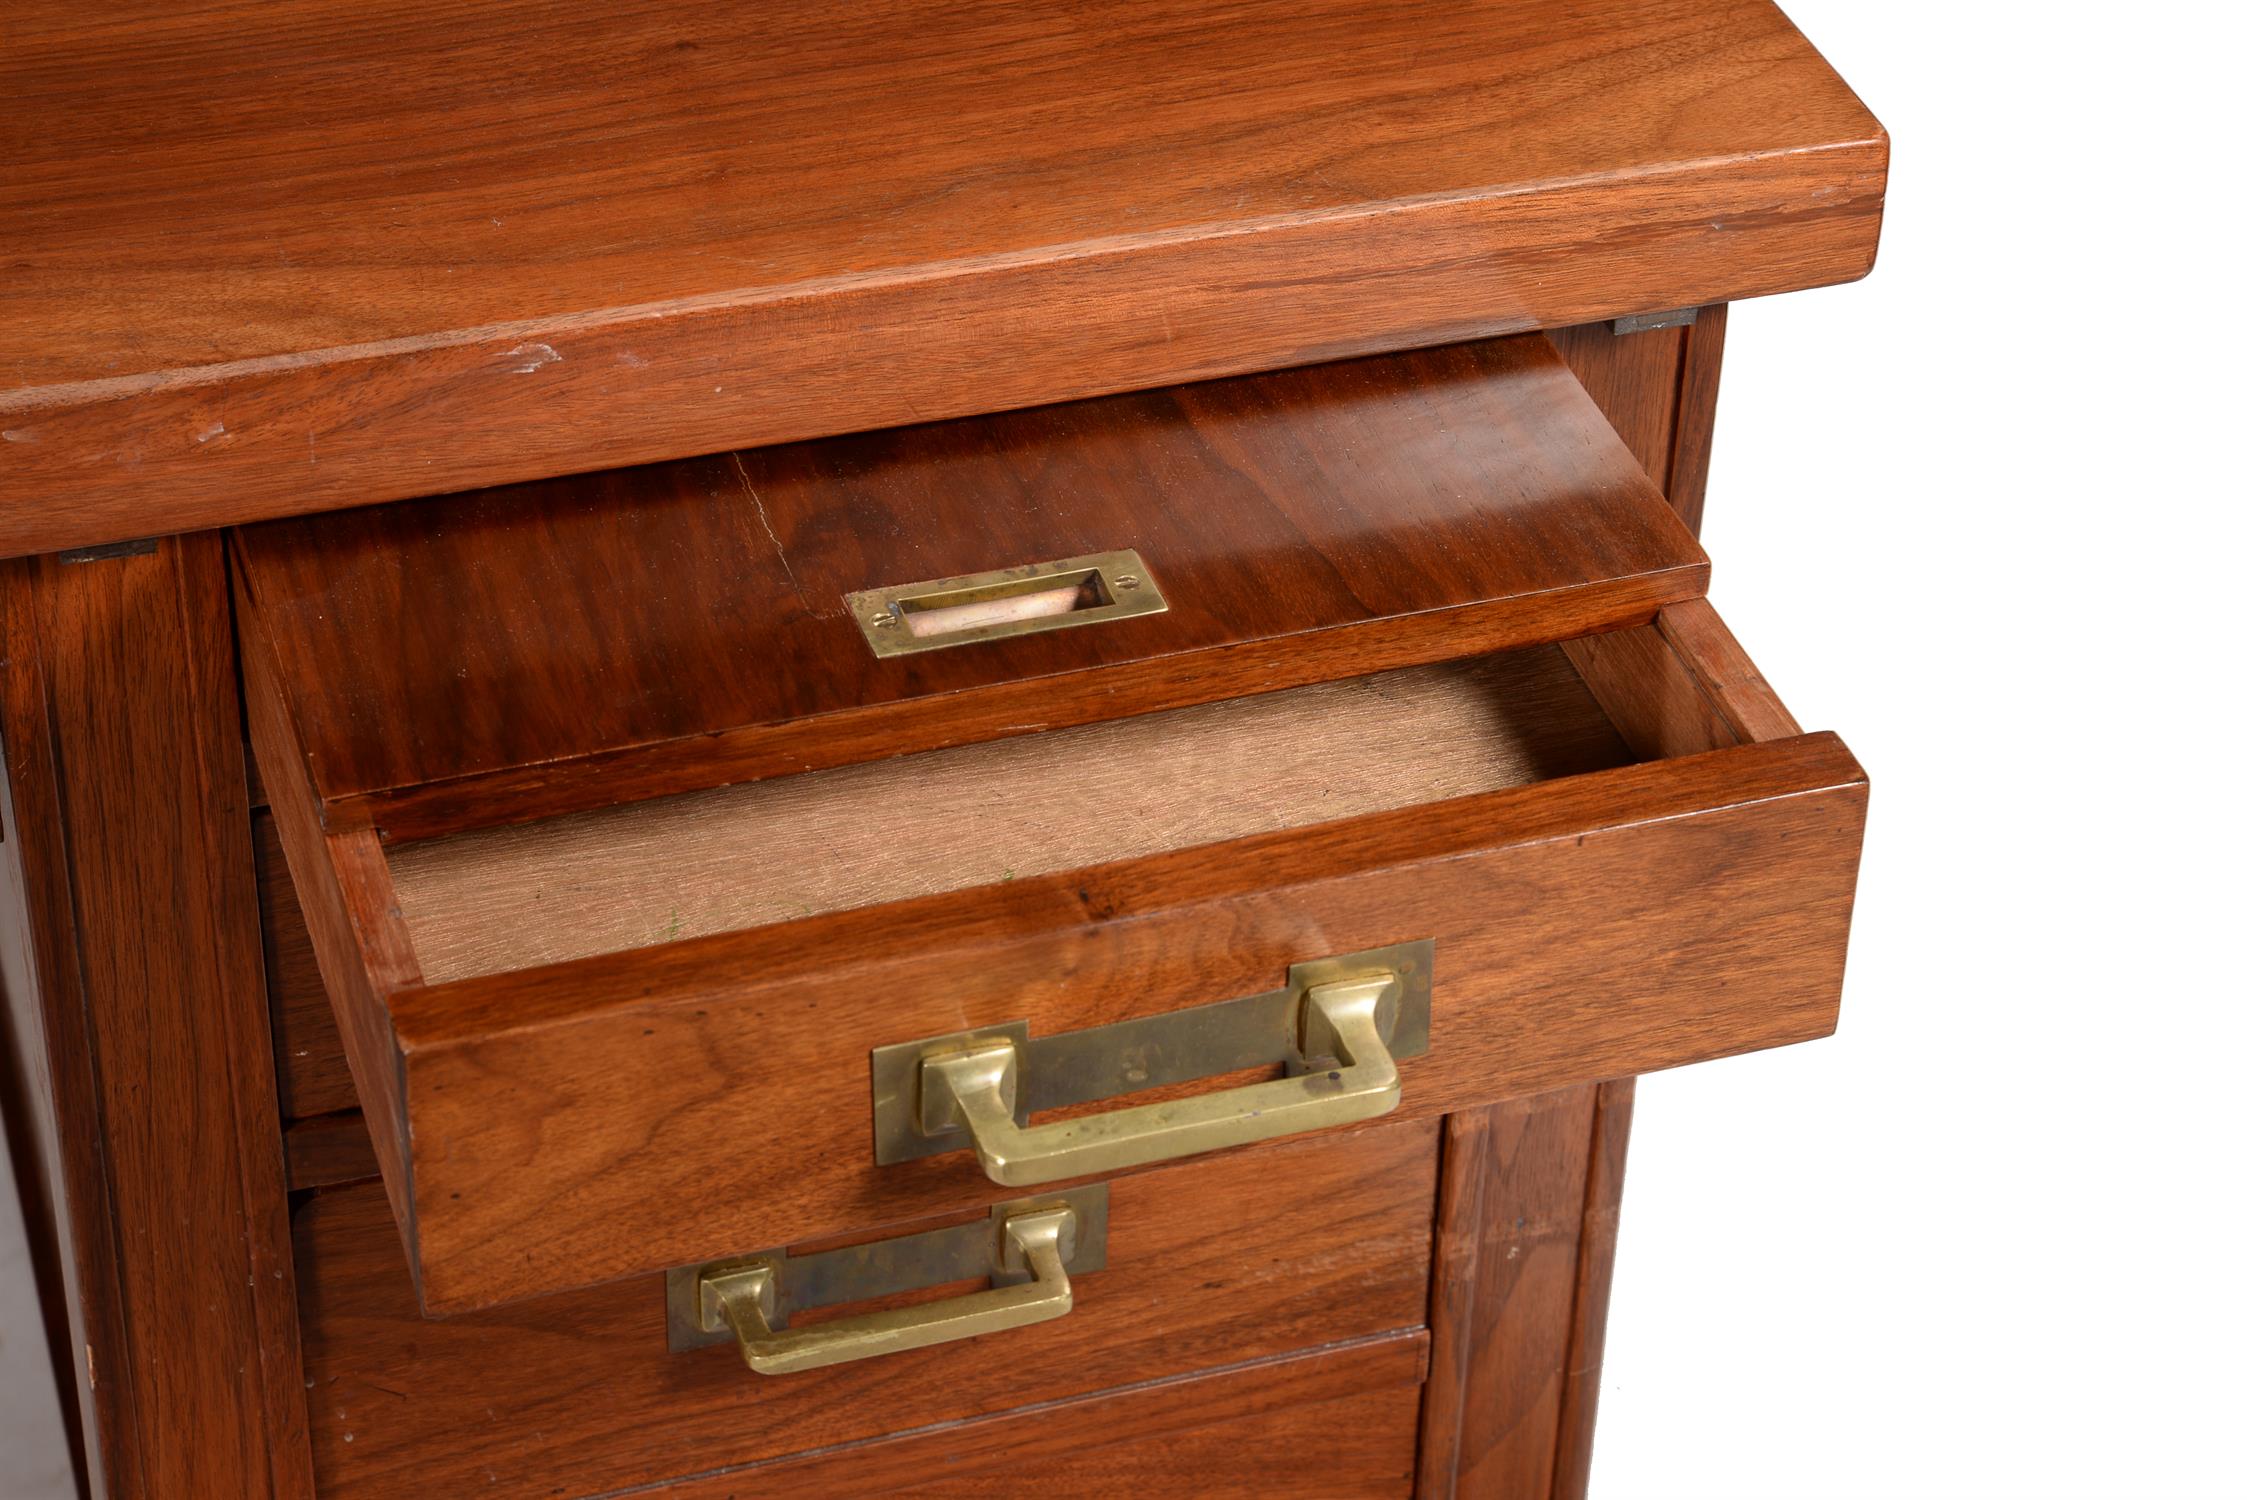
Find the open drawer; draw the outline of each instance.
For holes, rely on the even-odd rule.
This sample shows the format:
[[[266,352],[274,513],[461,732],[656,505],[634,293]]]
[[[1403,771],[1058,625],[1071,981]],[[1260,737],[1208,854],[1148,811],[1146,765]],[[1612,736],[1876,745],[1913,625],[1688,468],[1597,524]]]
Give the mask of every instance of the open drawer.
[[[1824,1035],[1834,1025],[1865,802],[1864,776],[1833,736],[1801,735],[1702,599],[1707,563],[1545,341],[1534,336],[248,529],[234,538],[251,735],[425,1310],[446,1313],[1002,1201],[1038,1184],[1395,1112],[1412,1117]],[[962,643],[885,652],[866,601],[899,629],[916,606]],[[988,629],[1025,597],[1074,628]],[[1167,609],[1115,608],[1150,584]]]

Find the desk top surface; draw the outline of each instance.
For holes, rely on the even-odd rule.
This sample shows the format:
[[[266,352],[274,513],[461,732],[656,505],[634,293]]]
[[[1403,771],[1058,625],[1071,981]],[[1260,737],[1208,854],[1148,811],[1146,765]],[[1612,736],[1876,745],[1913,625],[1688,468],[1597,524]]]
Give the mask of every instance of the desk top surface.
[[[201,9],[38,3],[0,19],[0,433],[0,556],[437,492],[1790,289],[1862,275],[1874,256],[1888,151],[1877,121],[1767,0],[1518,0],[1509,4],[1382,4],[1359,0],[773,5],[315,0]]]

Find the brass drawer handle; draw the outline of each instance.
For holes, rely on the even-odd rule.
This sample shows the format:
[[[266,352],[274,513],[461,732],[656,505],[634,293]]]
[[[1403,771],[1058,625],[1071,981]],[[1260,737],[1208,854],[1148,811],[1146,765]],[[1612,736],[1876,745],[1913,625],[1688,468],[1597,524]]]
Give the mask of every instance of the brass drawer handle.
[[[1377,1117],[1394,1109],[1402,1096],[1397,1059],[1426,1050],[1433,944],[1424,941],[1293,966],[1286,990],[1032,1041],[1023,1023],[876,1050],[874,1064],[876,1159],[884,1164],[963,1147],[974,1148],[988,1178],[1001,1185],[1026,1186],[1097,1174]],[[1032,1126],[1032,1111],[1085,1102],[1261,1063],[1286,1062],[1292,1076],[1235,1089]]]
[[[1098,1174],[1376,1117],[1395,1109],[1402,1095],[1397,1065],[1374,1024],[1376,1007],[1398,981],[1388,975],[1313,987],[1304,997],[1304,1053],[1335,1057],[1342,1066],[1337,1069],[1039,1126],[1022,1126],[1013,1117],[1018,1052],[1010,1039],[923,1061],[924,1120],[938,1129],[955,1118],[966,1127],[987,1177],[1001,1185],[1024,1186]]]
[[[953,1299],[834,1320],[799,1329],[779,1327],[784,1281],[791,1263],[782,1253],[701,1268],[675,1277],[691,1277],[692,1325],[683,1331],[674,1317],[673,1347],[687,1347],[730,1332],[751,1372],[768,1375],[786,1374],[1007,1330],[1058,1318],[1071,1310],[1074,1301],[1068,1262],[1100,1259],[1079,1251],[1087,1226],[1104,1237],[1103,1225],[1082,1226],[1076,1206],[1061,1201],[1033,1208],[995,1211],[1000,1231],[991,1271],[995,1280],[1026,1279]],[[934,1277],[963,1234],[949,1229],[882,1246],[827,1253],[825,1260],[848,1263],[828,1274],[842,1279],[845,1294],[878,1295],[862,1262],[900,1245],[897,1261]],[[1104,1218],[1105,1195],[1095,1205]],[[979,1226],[963,1226],[971,1237]]]

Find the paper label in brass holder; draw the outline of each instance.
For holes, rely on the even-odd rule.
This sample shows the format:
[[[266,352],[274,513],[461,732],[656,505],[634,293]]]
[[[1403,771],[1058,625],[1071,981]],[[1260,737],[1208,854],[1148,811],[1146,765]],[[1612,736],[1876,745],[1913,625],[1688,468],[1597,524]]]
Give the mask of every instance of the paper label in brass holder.
[[[857,592],[847,595],[847,607],[875,655],[885,658],[1165,612],[1169,607],[1152,573],[1136,551],[1128,549]]]

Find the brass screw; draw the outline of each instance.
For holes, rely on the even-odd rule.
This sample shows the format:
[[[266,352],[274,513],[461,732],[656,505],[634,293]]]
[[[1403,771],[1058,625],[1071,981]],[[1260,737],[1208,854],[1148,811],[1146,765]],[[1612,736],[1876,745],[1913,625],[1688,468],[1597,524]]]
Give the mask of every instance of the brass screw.
[[[870,622],[875,628],[884,629],[894,628],[898,622],[893,613],[886,611],[873,617]]]
[[[1115,585],[1120,589],[1134,589],[1139,586],[1141,580],[1137,575],[1125,574],[1116,578]]]

